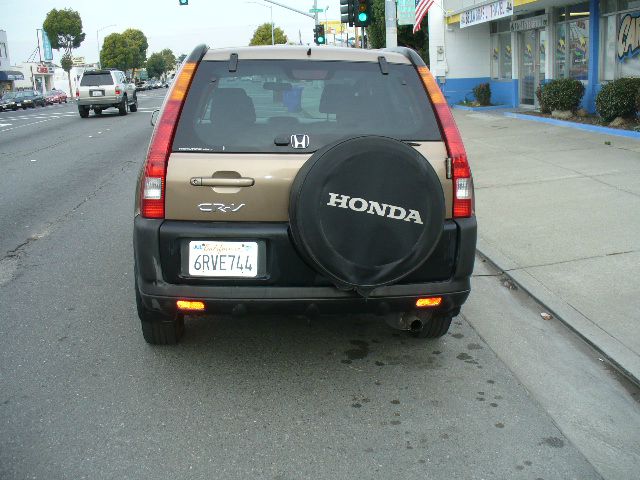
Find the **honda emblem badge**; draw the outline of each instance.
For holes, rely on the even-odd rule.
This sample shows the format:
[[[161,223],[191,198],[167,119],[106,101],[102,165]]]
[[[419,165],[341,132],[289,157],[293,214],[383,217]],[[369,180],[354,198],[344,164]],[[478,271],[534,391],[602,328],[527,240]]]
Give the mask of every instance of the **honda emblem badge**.
[[[291,136],[291,146],[296,149],[305,149],[309,147],[310,141],[309,135],[306,134],[302,135],[295,135],[295,134]]]

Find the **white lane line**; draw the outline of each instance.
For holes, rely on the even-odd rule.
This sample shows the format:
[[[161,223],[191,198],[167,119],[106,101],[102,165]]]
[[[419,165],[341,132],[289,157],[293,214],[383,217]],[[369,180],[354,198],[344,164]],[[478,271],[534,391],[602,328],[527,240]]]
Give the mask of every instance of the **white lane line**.
[[[0,128],[8,126],[10,126],[13,124],[9,123],[0,123]]]
[[[21,128],[28,126],[34,125],[42,123],[49,121],[50,120],[42,120],[40,121],[31,123],[18,126],[1,130],[0,129],[0,133],[9,131]]]

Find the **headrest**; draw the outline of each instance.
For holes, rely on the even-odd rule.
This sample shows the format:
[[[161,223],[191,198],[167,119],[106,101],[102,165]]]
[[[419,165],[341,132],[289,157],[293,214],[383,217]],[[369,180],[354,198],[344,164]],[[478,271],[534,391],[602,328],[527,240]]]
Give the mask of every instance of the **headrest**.
[[[218,88],[213,92],[211,106],[210,119],[212,123],[219,123],[250,124],[255,123],[256,119],[255,107],[253,101],[242,88]]]
[[[319,112],[324,113],[337,113],[353,106],[355,93],[354,88],[348,85],[342,84],[326,84],[322,93],[319,108]]]

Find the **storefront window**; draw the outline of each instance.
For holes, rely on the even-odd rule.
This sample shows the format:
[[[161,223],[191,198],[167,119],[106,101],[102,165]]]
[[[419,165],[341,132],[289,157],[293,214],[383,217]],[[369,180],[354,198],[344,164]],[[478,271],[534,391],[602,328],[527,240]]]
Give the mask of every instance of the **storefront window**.
[[[567,77],[566,60],[567,43],[566,40],[566,28],[564,23],[556,25],[555,65],[555,78],[563,78]]]
[[[618,0],[617,11],[623,11],[632,9],[636,9],[640,7],[640,0]]]
[[[603,49],[602,76],[601,80],[614,80],[616,67],[616,50],[617,42],[616,15],[611,15],[603,18],[603,24]]]
[[[491,29],[492,33],[491,38],[491,76],[495,79],[512,79],[512,58],[511,35],[509,28],[509,21],[506,22],[492,22]]]
[[[624,77],[640,77],[640,51],[637,40],[637,34],[640,30],[640,10],[630,11],[620,9],[630,7],[634,2],[618,0],[617,5],[618,11],[602,16],[603,38],[601,80],[608,81]],[[640,0],[635,1],[640,4]]]
[[[555,51],[556,55],[555,66],[555,78],[571,78],[581,80],[587,80],[588,74],[589,25],[589,3],[583,3],[560,9],[557,18],[562,22],[556,24]]]
[[[567,23],[567,28],[569,32],[569,41],[568,45],[569,61],[569,77],[574,79],[583,80],[587,80],[588,76],[588,50],[589,28],[589,20],[579,20],[579,21]]]

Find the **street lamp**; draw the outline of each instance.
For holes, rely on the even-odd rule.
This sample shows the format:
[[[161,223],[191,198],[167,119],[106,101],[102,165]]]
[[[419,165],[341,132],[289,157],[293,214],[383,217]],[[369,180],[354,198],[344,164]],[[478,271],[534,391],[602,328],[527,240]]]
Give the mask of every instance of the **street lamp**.
[[[96,31],[96,35],[98,50],[98,58],[97,65],[98,63],[98,68],[101,68],[100,57],[100,51],[99,32],[100,32],[108,28],[114,27],[117,25],[113,24],[101,28]]]
[[[269,8],[271,12],[271,29],[272,45],[275,45],[274,25],[273,20],[273,6],[264,5],[264,4],[257,2],[250,1],[244,3],[251,3],[260,5],[266,8]]]

